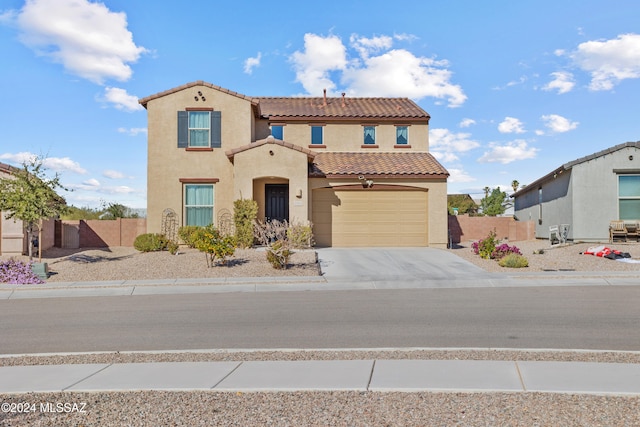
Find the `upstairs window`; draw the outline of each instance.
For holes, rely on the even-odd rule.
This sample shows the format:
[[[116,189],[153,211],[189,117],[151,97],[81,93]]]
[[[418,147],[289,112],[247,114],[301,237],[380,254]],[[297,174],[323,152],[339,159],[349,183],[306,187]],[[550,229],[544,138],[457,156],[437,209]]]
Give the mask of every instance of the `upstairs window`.
[[[408,143],[408,127],[406,126],[396,126],[396,145],[407,145]]]
[[[183,111],[178,111],[178,148],[221,148],[221,112],[217,111],[197,109]]]
[[[194,111],[189,111],[189,147],[210,147],[210,112]]]
[[[314,145],[322,145],[323,143],[323,127],[321,126],[312,126],[311,129],[311,144]]]
[[[621,220],[636,220],[640,219],[640,175],[618,175],[618,184],[619,218]]]
[[[374,145],[375,143],[375,127],[373,126],[365,126],[364,129],[364,144],[367,145]]]
[[[280,125],[272,125],[271,128],[271,135],[276,139],[283,140],[283,130],[284,126]]]

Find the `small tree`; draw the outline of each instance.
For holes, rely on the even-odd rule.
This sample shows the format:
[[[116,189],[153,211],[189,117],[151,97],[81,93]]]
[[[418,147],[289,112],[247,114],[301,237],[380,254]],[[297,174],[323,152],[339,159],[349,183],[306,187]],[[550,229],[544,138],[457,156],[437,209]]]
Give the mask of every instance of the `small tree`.
[[[499,187],[494,188],[489,195],[487,191],[487,196],[481,200],[481,205],[484,215],[493,216],[499,215],[504,213],[506,209],[505,204],[507,198],[507,194],[505,192],[501,191]]]
[[[28,240],[28,249],[29,259],[33,260],[33,239],[36,229],[39,236],[38,255],[41,262],[41,235],[43,219],[56,218],[65,213],[67,208],[65,200],[56,193],[56,189],[68,190],[60,182],[58,173],[51,179],[46,176],[42,158],[37,157],[29,161],[25,161],[22,166],[14,171],[11,177],[5,178],[0,178],[0,211],[6,212],[6,219],[22,220],[26,225]]]

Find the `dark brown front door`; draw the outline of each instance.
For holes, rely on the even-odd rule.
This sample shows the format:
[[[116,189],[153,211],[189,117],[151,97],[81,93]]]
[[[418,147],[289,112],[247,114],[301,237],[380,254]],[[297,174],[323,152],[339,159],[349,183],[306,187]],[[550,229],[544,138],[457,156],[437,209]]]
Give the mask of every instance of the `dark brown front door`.
[[[289,184],[265,184],[265,214],[266,220],[277,220],[281,221],[285,220],[289,220]]]

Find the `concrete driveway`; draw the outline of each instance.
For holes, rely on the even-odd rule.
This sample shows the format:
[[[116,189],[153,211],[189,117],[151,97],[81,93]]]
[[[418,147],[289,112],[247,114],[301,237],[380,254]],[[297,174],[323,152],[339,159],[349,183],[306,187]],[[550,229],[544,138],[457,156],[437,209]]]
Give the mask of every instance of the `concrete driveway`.
[[[484,282],[501,277],[486,271],[453,254],[443,250],[425,247],[417,248],[317,248],[318,259],[323,275],[327,280],[340,281],[410,282],[423,281],[457,284],[463,282],[476,283]]]

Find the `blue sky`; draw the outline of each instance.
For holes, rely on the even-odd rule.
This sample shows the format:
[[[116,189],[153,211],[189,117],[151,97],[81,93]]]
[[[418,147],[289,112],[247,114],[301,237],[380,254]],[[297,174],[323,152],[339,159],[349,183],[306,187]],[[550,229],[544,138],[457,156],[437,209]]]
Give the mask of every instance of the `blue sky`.
[[[18,165],[32,155],[45,156],[48,171],[60,173],[64,184],[75,191],[64,193],[69,205],[95,207],[114,201],[133,208],[146,208],[146,112],[136,100],[199,79],[251,96],[321,96],[325,87],[331,95],[345,92],[350,96],[400,96],[412,98],[431,115],[430,150],[451,173],[447,192],[483,196],[483,187],[510,189],[513,180],[525,185],[566,162],[624,142],[640,140],[640,2],[635,0],[531,1],[384,1],[372,0],[309,2],[204,1],[54,0],[3,0],[0,4],[0,45],[3,55],[0,70],[0,162]]]

